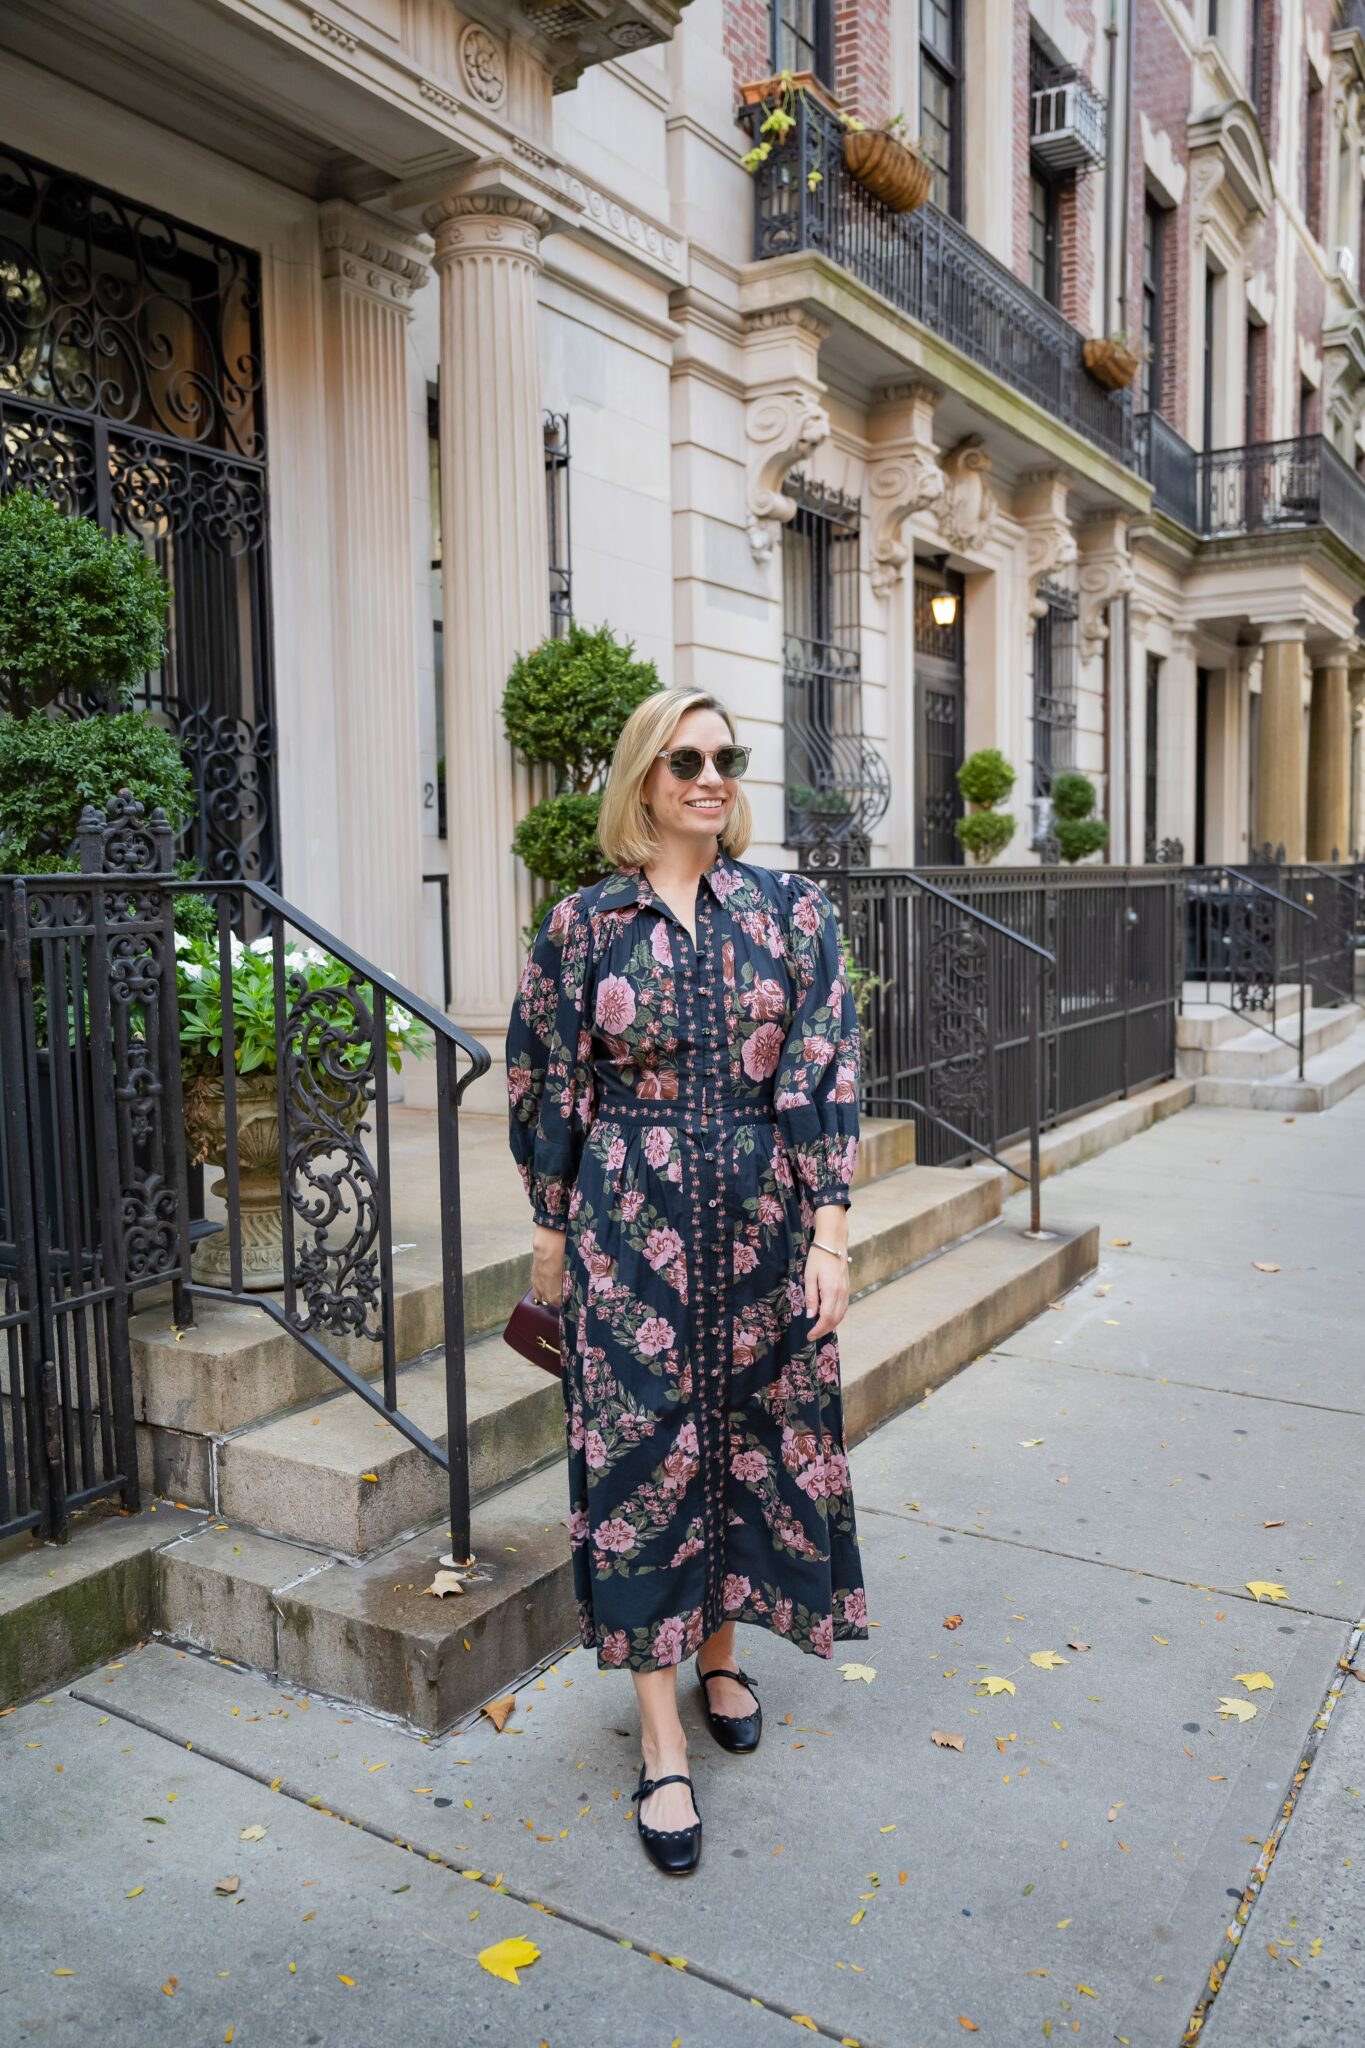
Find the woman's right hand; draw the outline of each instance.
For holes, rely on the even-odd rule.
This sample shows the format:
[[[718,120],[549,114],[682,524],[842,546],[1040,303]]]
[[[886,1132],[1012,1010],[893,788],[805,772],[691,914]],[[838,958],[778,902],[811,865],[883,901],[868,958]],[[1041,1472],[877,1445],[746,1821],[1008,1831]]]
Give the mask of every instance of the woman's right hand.
[[[543,1225],[535,1225],[533,1233],[533,1249],[531,1283],[532,1292],[537,1300],[558,1306],[560,1302],[564,1267],[566,1234]]]

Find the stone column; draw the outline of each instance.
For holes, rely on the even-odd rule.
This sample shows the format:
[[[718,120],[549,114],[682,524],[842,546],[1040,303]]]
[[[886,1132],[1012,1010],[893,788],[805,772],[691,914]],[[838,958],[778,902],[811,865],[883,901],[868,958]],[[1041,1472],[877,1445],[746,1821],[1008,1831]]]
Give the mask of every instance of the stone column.
[[[1262,696],[1252,850],[1283,845],[1288,862],[1301,862],[1305,856],[1303,699],[1304,622],[1297,621],[1263,631]]]
[[[1342,643],[1314,654],[1309,737],[1307,858],[1323,863],[1348,856],[1350,819],[1350,760],[1351,754],[1350,645]]]
[[[533,893],[511,850],[513,828],[542,792],[528,769],[515,762],[503,731],[499,704],[513,657],[544,641],[549,629],[548,550],[537,327],[541,235],[552,221],[544,207],[500,183],[489,189],[475,182],[429,203],[423,219],[436,238],[435,266],[440,284],[440,467],[445,612],[444,673],[447,821],[451,884],[452,1016],[498,1052],[525,953],[520,930],[530,917]]]
[[[334,199],[319,208],[322,253],[326,400],[329,424],[334,584],[334,705],[338,771],[341,934],[366,956],[422,994],[420,939],[422,873],[414,605],[415,545],[411,515],[410,436],[406,344],[410,296],[427,281],[428,245],[378,215]]]

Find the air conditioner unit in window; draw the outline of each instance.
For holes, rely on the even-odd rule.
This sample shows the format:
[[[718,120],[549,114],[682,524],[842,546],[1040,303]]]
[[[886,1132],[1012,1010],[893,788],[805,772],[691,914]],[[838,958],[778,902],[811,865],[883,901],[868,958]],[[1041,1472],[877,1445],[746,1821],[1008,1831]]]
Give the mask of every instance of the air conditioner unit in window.
[[[1031,98],[1030,147],[1032,155],[1052,171],[1099,166],[1105,157],[1106,103],[1083,76],[1060,76],[1035,88]]]

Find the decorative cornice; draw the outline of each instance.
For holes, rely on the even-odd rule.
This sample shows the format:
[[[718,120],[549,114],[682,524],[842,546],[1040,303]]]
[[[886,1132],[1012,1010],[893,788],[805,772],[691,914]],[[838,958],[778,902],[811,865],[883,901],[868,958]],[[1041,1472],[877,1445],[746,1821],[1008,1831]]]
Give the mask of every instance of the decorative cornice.
[[[974,555],[984,546],[991,532],[999,506],[989,480],[991,461],[979,434],[969,434],[940,460],[946,490],[938,520],[944,534],[960,551]]]
[[[471,96],[484,107],[494,109],[501,107],[506,99],[507,71],[505,54],[501,45],[481,23],[471,22],[464,27],[459,38],[458,51],[461,74]]]
[[[346,55],[354,54],[358,46],[358,38],[352,33],[315,10],[310,12],[310,25],[316,34]]]
[[[681,281],[685,275],[684,247],[680,240],[667,228],[623,204],[611,194],[595,188],[576,173],[565,171],[560,174],[565,194],[581,209],[583,226],[595,228],[667,272],[674,281]],[[513,144],[523,154],[530,153]]]
[[[743,329],[745,334],[771,334],[786,330],[792,330],[809,335],[819,345],[828,339],[832,331],[832,327],[807,308],[798,304],[744,314]]]
[[[1082,551],[1078,570],[1080,654],[1083,660],[1092,658],[1100,652],[1110,633],[1108,613],[1111,603],[1133,591],[1136,580],[1132,559],[1124,546],[1112,545],[1106,548]]]
[[[324,279],[338,279],[386,304],[403,306],[427,283],[431,251],[427,244],[403,228],[346,201],[333,198],[319,207],[319,231]]]
[[[1063,472],[1053,470],[1036,471],[1024,479],[1025,502],[1016,505],[1016,514],[1027,538],[1028,624],[1030,631],[1047,610],[1047,600],[1040,594],[1043,583],[1078,560],[1077,541],[1066,512],[1067,480]]]
[[[424,100],[448,115],[457,116],[464,111],[464,104],[453,94],[426,78],[421,78],[418,83],[419,94]]]
[[[889,596],[902,581],[910,550],[901,533],[907,519],[945,499],[947,485],[933,444],[933,416],[939,393],[924,383],[906,382],[889,386],[881,393],[873,424],[874,439],[869,450],[866,473],[867,493],[872,502],[870,523],[871,585],[877,596]]]
[[[781,491],[784,480],[830,433],[829,417],[812,392],[795,388],[778,392],[766,391],[751,399],[746,409],[745,426],[749,446],[747,489],[748,535],[755,560],[769,559],[778,524],[790,522],[796,511],[796,502]]]

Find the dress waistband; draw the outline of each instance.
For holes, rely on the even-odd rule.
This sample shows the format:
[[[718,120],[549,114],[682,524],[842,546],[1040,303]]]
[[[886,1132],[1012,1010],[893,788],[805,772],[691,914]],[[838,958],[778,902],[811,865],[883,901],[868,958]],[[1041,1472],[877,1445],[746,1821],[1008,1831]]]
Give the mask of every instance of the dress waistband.
[[[776,1112],[771,1104],[746,1104],[728,1100],[704,1105],[700,1103],[685,1104],[679,1099],[645,1099],[623,1096],[605,1098],[599,1104],[596,1115],[604,1121],[628,1120],[675,1126],[705,1122],[725,1124],[772,1123],[776,1121]]]

